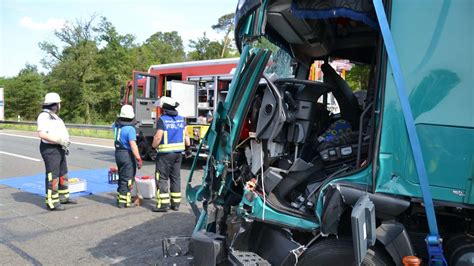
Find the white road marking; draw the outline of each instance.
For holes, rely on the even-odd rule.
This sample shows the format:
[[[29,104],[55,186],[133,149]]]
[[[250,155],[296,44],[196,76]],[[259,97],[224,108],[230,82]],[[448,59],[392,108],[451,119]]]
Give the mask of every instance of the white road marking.
[[[115,149],[116,148],[112,146],[108,146],[102,145],[92,144],[77,142],[70,142],[73,144],[80,145],[89,146],[103,148],[111,149]]]
[[[42,160],[34,158],[26,156],[10,153],[2,151],[0,151],[0,154],[3,154],[12,156],[21,158],[30,160],[38,162],[42,162],[40,161]]]
[[[31,139],[39,139],[38,137],[26,136],[22,135],[18,135],[6,133],[0,133],[0,135],[10,136],[19,137]]]
[[[111,149],[116,149],[112,146],[107,146],[103,145],[93,144],[78,142],[70,142],[73,144],[87,146],[102,148]],[[41,139],[39,137],[35,137],[29,136],[20,135],[5,133],[0,133],[0,135],[10,136],[17,137],[32,139],[37,139],[37,140]]]

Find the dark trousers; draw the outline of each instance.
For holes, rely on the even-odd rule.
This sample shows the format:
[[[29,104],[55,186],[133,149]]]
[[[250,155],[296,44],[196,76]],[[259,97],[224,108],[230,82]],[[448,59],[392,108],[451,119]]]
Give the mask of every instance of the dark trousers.
[[[136,162],[132,152],[124,149],[117,149],[115,152],[115,157],[119,175],[118,186],[117,192],[118,192],[117,198],[117,202],[124,205],[129,206],[131,205],[131,193],[130,191],[134,183],[136,171]]]
[[[157,188],[156,196],[157,204],[157,208],[162,208],[169,207],[170,203],[175,206],[179,206],[181,201],[180,178],[180,172],[181,168],[182,156],[181,152],[171,153],[158,153],[156,159],[156,170],[155,177]]]
[[[60,145],[54,144],[49,144],[41,142],[40,145],[40,152],[44,162],[46,175],[45,182],[45,189],[46,197],[45,201],[48,208],[52,209],[59,205],[60,201],[64,201],[69,198],[68,181],[67,172],[68,172],[65,152]]]

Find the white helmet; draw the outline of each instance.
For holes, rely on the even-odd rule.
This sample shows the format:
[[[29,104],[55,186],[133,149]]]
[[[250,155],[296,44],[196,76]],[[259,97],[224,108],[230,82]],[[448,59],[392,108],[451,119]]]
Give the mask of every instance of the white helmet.
[[[163,96],[158,100],[157,105],[158,107],[163,108],[163,104],[164,106],[165,104],[175,108],[179,106],[179,103],[174,100],[173,98],[165,96]]]
[[[131,105],[124,105],[121,107],[121,111],[119,117],[124,118],[133,119],[135,116],[133,108]]]
[[[45,95],[44,104],[47,104],[60,103],[61,101],[59,94],[52,92],[53,93],[48,93]]]

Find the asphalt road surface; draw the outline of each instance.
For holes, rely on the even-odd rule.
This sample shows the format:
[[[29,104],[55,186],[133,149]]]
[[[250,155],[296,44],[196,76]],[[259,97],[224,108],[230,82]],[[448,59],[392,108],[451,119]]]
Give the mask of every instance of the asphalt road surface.
[[[66,205],[66,212],[50,212],[45,209],[44,197],[0,184],[0,265],[23,265],[27,264],[40,265],[71,265],[121,264],[128,265],[153,265],[158,263],[162,255],[161,241],[164,237],[190,235],[193,229],[195,217],[187,203],[183,202],[179,212],[171,211],[167,213],[154,213],[150,210],[155,200],[145,200],[141,206],[129,209],[118,209],[115,205],[115,192],[110,192],[80,197],[77,205]],[[39,151],[39,140],[34,132],[24,132],[8,130],[0,130],[0,179],[19,178],[44,173],[44,167]],[[113,141],[109,140],[79,137],[71,137],[72,144],[67,158],[69,171],[104,168],[109,168],[115,164],[114,157]],[[154,175],[154,162],[144,162],[144,166],[137,175]],[[181,172],[182,194],[191,163],[184,163]],[[201,170],[194,177],[195,182],[200,182]]]

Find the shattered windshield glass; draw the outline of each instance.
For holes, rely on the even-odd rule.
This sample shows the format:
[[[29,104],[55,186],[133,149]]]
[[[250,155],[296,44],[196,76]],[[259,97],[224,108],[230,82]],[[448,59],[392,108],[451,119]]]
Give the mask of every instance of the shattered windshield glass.
[[[293,70],[294,65],[293,63],[294,61],[291,55],[284,50],[277,46],[273,44],[265,38],[260,38],[259,40],[252,43],[252,48],[259,48],[268,49],[272,51],[272,55],[264,72],[271,80],[275,80],[281,78],[293,78],[294,68]]]
[[[273,79],[276,78],[294,78],[293,71],[293,60],[291,56],[285,51],[279,48],[273,52],[268,65],[264,73]]]

